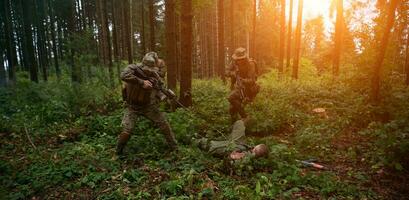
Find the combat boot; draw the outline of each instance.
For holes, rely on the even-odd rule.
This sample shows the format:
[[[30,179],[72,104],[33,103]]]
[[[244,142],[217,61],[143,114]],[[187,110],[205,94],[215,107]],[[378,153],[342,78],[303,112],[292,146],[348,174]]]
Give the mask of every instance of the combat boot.
[[[123,132],[119,135],[118,140],[116,151],[117,155],[123,155],[123,150],[127,143],[130,137],[130,134],[126,132]]]

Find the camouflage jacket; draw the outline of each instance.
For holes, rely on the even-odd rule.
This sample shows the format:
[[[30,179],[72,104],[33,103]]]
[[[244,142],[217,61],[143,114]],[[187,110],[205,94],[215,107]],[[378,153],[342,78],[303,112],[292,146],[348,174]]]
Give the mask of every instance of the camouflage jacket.
[[[228,76],[234,78],[236,81],[237,77],[237,76],[241,78],[242,82],[246,85],[252,84],[255,83],[257,75],[256,72],[256,64],[254,60],[250,59],[249,58],[247,63],[243,65],[239,65],[233,62],[227,67],[226,72],[226,76]]]
[[[156,96],[157,95],[157,91],[153,89],[147,89],[143,88],[144,80],[134,74],[137,68],[141,68],[145,70],[150,70],[158,72],[159,75],[164,76],[161,72],[160,68],[154,67],[155,68],[150,68],[141,64],[131,64],[126,67],[122,72],[120,76],[121,79],[124,83],[122,89],[122,93],[124,101],[131,105],[146,105],[158,103]]]

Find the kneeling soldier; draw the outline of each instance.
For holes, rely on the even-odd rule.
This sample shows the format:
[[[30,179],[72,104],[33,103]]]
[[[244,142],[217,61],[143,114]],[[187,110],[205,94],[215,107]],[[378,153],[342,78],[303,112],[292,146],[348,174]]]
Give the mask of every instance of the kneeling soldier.
[[[121,76],[122,81],[124,81],[123,96],[126,103],[126,110],[122,122],[123,130],[119,137],[116,151],[118,155],[122,155],[124,147],[130,138],[131,132],[134,127],[137,116],[143,116],[152,121],[161,131],[164,135],[169,146],[173,150],[178,146],[173,132],[168,122],[165,117],[164,113],[160,112],[159,107],[160,102],[158,97],[161,96],[160,92],[154,88],[154,83],[136,75],[138,71],[151,71],[157,74],[161,74],[161,69],[158,65],[160,61],[156,53],[154,51],[146,54],[141,63],[136,65],[132,64],[128,66],[122,71]]]

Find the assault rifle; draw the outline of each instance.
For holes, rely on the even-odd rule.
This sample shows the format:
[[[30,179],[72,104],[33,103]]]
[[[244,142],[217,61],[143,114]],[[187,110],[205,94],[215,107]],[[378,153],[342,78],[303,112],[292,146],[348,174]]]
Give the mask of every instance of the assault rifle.
[[[135,75],[140,78],[144,80],[147,80],[152,83],[153,89],[154,89],[160,92],[158,96],[158,98],[162,101],[166,99],[167,98],[172,101],[176,103],[178,105],[182,107],[184,107],[176,98],[176,94],[170,89],[166,88],[165,85],[161,79],[160,75],[156,71],[150,70],[144,70],[140,67],[137,67],[135,71]]]

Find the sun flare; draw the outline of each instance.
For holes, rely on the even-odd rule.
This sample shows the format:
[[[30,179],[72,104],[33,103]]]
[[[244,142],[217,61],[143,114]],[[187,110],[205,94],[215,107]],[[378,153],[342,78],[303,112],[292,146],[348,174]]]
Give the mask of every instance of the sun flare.
[[[331,0],[304,0],[304,4],[305,14],[306,18],[312,18],[316,17],[320,15],[328,15],[329,13],[330,6]]]

